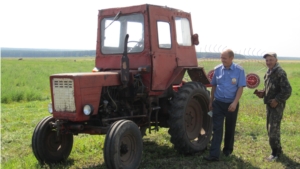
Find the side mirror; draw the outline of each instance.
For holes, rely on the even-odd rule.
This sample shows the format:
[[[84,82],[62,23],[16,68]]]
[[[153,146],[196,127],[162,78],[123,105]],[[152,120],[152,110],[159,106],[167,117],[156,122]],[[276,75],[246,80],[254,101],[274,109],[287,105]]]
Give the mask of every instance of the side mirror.
[[[194,45],[198,45],[199,43],[199,41],[198,34],[194,34],[193,36],[192,34],[192,44]]]

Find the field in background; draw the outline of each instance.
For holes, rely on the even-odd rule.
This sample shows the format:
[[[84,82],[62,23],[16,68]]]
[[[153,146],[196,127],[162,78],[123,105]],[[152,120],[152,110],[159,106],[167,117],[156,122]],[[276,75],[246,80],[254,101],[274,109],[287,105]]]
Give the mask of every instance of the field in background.
[[[94,58],[90,57],[83,58],[23,58],[21,61],[16,58],[1,58],[1,77],[2,81],[1,84],[2,88],[1,93],[1,103],[7,103],[23,101],[30,101],[39,100],[37,101],[49,100],[50,96],[50,88],[49,75],[58,73],[79,72],[91,72],[94,67],[95,63]]]
[[[77,72],[91,72],[94,66],[94,58],[70,58],[42,59],[26,58],[22,60],[1,58],[1,120],[1,168],[84,168],[88,169],[97,168],[105,168],[103,154],[104,136],[79,135],[74,137],[74,145],[70,156],[66,162],[62,164],[51,166],[40,166],[32,153],[31,144],[31,137],[35,126],[41,119],[49,115],[47,111],[47,105],[50,101],[50,96],[49,75],[56,73]],[[287,103],[282,124],[282,140],[284,155],[279,161],[271,163],[267,163],[262,159],[270,154],[267,135],[265,127],[265,109],[261,99],[256,98],[253,94],[253,89],[245,88],[243,95],[240,102],[240,109],[237,123],[235,149],[233,155],[229,157],[221,156],[221,162],[209,163],[202,160],[203,156],[207,155],[208,151],[189,156],[184,156],[176,153],[173,148],[166,128],[162,128],[156,133],[148,134],[144,139],[144,145],[142,161],[140,167],[152,169],[160,168],[165,169],[173,168],[180,169],[185,168],[189,169],[200,168],[277,168],[300,168],[300,132],[298,124],[300,124],[300,107],[299,103],[300,97],[300,70],[299,72],[300,62],[291,62],[285,61],[280,63],[287,73],[294,91]],[[242,65],[245,69],[245,73],[256,72],[262,78],[265,71],[264,60],[236,60],[236,62]],[[199,59],[199,66],[203,66],[207,72],[220,63],[219,60],[203,59]],[[257,88],[262,88],[262,84]]]

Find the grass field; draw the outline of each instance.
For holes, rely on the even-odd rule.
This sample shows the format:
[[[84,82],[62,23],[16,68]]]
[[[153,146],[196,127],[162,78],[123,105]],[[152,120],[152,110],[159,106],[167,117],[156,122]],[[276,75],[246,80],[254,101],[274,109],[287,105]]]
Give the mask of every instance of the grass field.
[[[36,124],[43,118],[49,115],[47,111],[47,106],[50,101],[50,96],[49,75],[56,73],[71,72],[90,72],[94,66],[94,58],[50,58],[41,59],[27,58],[21,61],[14,59],[2,59],[1,60],[1,168],[5,169],[26,168],[77,168],[92,169],[105,168],[103,156],[104,136],[92,135],[79,135],[74,137],[74,143],[72,151],[67,161],[64,163],[51,166],[46,165],[40,166],[32,153],[31,144],[31,137]],[[143,154],[140,168],[151,169],[180,169],[213,168],[211,169],[228,168],[264,168],[281,169],[285,168],[300,169],[300,130],[298,125],[300,124],[300,106],[299,102],[300,98],[300,62],[291,62],[285,61],[280,63],[286,71],[293,89],[292,95],[288,101],[281,126],[281,137],[284,154],[281,159],[275,162],[265,162],[264,158],[270,154],[265,124],[265,108],[261,99],[256,98],[253,94],[253,89],[245,88],[241,99],[235,138],[235,148],[233,153],[230,157],[220,156],[220,162],[208,163],[203,160],[203,156],[207,155],[208,151],[188,156],[184,156],[177,153],[173,148],[166,128],[162,128],[156,133],[148,134],[143,139]],[[237,60],[245,69],[247,73],[254,72],[260,75],[261,79],[266,69],[263,60]],[[199,65],[204,66],[207,72],[220,62],[217,60],[199,60]],[[257,88],[262,88],[262,84]]]

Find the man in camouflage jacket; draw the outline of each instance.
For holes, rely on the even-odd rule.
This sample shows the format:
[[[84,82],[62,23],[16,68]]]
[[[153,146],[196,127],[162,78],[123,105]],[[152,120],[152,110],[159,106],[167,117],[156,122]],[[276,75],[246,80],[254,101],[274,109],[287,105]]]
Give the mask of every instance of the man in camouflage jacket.
[[[267,121],[266,125],[268,133],[270,147],[271,147],[272,151],[271,155],[266,159],[269,161],[273,161],[277,159],[282,153],[282,149],[280,141],[280,125],[283,114],[284,108],[285,108],[286,100],[290,97],[292,90],[285,71],[283,70],[277,62],[277,53],[268,53],[263,56],[266,60],[266,64],[269,68],[264,77],[264,89],[256,93],[257,96],[264,99],[264,104],[266,104]]]

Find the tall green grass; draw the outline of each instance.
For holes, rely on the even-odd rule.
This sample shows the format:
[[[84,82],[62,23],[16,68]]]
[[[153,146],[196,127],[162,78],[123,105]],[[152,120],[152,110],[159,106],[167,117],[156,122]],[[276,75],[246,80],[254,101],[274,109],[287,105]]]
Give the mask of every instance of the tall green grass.
[[[26,58],[22,60],[19,60],[15,58],[11,59],[3,58],[1,60],[1,88],[2,86],[1,95],[1,103],[7,103],[25,101],[33,101],[40,100],[38,101],[46,100],[50,98],[50,87],[49,76],[56,73],[79,72],[91,72],[95,64],[94,58],[88,58],[51,58],[47,59],[35,58]]]
[[[1,101],[1,168],[5,169],[18,168],[57,168],[61,169],[68,168],[81,168],[92,169],[105,168],[103,156],[104,136],[82,134],[74,137],[74,143],[72,151],[67,161],[63,163],[50,166],[46,165],[43,166],[39,165],[32,152],[31,145],[31,137],[36,124],[43,118],[49,115],[47,111],[47,106],[50,101],[50,96],[49,75],[56,73],[69,72],[90,72],[94,66],[94,59],[90,58],[73,59],[27,59],[20,61],[13,59],[2,59],[1,78],[2,93],[7,98],[5,102]],[[148,134],[143,139],[143,153],[140,168],[153,169],[190,169],[205,168],[220,169],[235,168],[239,169],[248,168],[270,168],[279,169],[288,168],[295,169],[300,168],[300,132],[299,128],[300,120],[300,87],[299,70],[300,62],[282,62],[281,65],[286,70],[293,89],[292,95],[288,101],[281,126],[281,137],[284,154],[281,159],[276,162],[268,163],[262,160],[270,154],[266,129],[266,115],[264,106],[262,100],[253,95],[253,89],[245,88],[243,95],[240,101],[240,109],[237,123],[234,152],[230,157],[220,156],[220,162],[208,163],[202,157],[208,155],[208,151],[189,156],[184,156],[177,153],[170,142],[170,137],[166,128],[161,128],[157,133]],[[245,69],[246,73],[252,72],[264,67],[264,60],[259,61],[252,61],[241,63]],[[200,60],[198,65],[204,65],[206,72],[221,62],[217,60]],[[36,94],[41,98],[28,97],[25,89]],[[23,95],[22,99],[13,99],[18,96],[12,91],[19,91],[19,95]],[[263,88],[262,82],[258,88]],[[5,94],[5,90],[10,91]],[[263,74],[266,69],[260,73]]]

